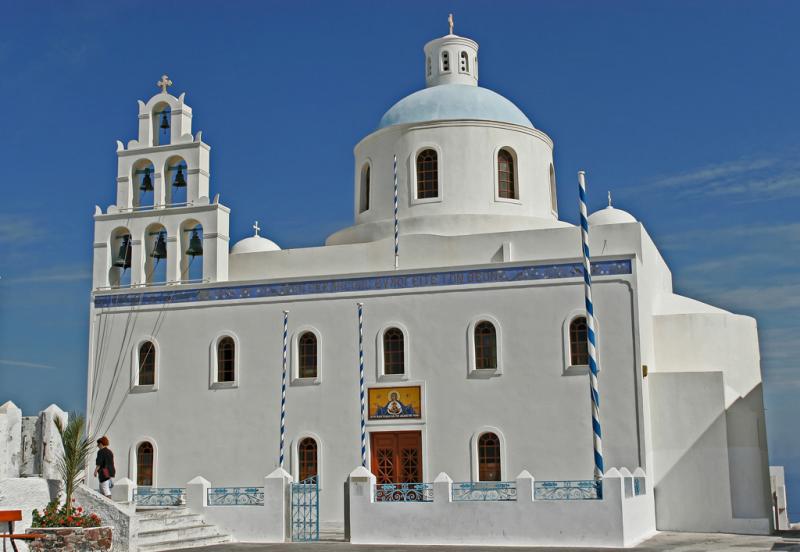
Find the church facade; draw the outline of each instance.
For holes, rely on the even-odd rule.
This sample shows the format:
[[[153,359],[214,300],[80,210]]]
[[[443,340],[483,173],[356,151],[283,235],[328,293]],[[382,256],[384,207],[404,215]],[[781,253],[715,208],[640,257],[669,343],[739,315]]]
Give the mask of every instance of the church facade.
[[[221,487],[251,487],[281,465],[297,480],[313,480],[319,489],[319,520],[334,529],[344,526],[346,477],[364,461],[379,484],[428,482],[442,471],[461,482],[510,481],[525,469],[539,480],[591,480],[594,464],[580,229],[559,219],[552,140],[507,99],[479,85],[478,43],[451,33],[424,46],[425,88],[397,102],[354,148],[353,225],[329,236],[324,246],[284,250],[258,232],[230,246],[229,211],[211,192],[210,148],[192,128],[192,111],[164,75],[159,93],[139,105],[139,138],[118,145],[117,201],[104,210],[96,207],[87,407],[91,431],[109,436],[117,459],[117,472],[144,488],[181,488],[198,474]],[[756,321],[674,294],[670,270],[641,222],[612,205],[589,216],[605,465],[644,470],[658,529],[763,533],[770,531],[769,477]]]

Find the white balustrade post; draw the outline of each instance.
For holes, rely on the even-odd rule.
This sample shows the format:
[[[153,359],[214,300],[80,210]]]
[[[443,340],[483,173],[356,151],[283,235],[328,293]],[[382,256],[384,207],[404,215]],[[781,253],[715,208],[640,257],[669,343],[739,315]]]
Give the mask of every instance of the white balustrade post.
[[[604,474],[602,481],[602,500],[611,503],[621,503],[624,495],[624,479],[621,473],[617,469],[612,467]]]
[[[435,479],[433,485],[433,501],[436,503],[447,503],[452,502],[452,479],[445,472],[441,472]]]
[[[290,501],[291,485],[293,478],[284,468],[278,468],[264,478],[264,500],[265,514],[270,518],[266,520],[267,526],[275,528],[274,533],[269,536],[269,542],[285,542],[291,534],[291,508]]]
[[[186,507],[193,512],[202,514],[204,509],[208,506],[207,501],[208,490],[211,486],[211,483],[199,475],[186,484]]]
[[[631,473],[626,467],[622,467],[618,470],[623,482],[623,495],[626,499],[634,496],[633,483],[633,478]]]
[[[363,502],[374,502],[374,490],[376,478],[369,470],[361,466],[351,472],[349,476],[349,488],[351,505],[354,501]]]
[[[112,500],[119,503],[125,503],[127,504],[133,502],[134,498],[134,491],[136,488],[136,484],[128,478],[123,478],[115,482],[112,491]]]
[[[517,496],[517,502],[532,502],[534,499],[534,486],[535,482],[534,478],[527,470],[523,470],[516,478]]]

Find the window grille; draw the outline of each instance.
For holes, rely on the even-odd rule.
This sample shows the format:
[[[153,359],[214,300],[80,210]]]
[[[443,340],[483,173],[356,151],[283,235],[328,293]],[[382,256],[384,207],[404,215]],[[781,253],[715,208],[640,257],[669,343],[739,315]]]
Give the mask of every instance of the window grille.
[[[426,149],[418,154],[416,163],[417,165],[417,198],[421,199],[426,198],[434,198],[438,197],[438,155],[436,151],[432,149]]]
[[[298,459],[299,481],[304,481],[312,477],[318,476],[318,466],[317,443],[313,438],[308,437],[301,440],[298,446]]]
[[[485,433],[480,436],[478,443],[478,469],[479,481],[501,481],[501,462],[500,441],[496,434],[492,433]]]
[[[138,385],[155,385],[155,368],[156,352],[154,344],[151,341],[147,341],[140,345],[138,359],[139,363],[138,372]]]
[[[502,198],[517,199],[515,181],[514,160],[512,155],[507,149],[501,149],[498,153],[498,195]]]
[[[383,337],[384,371],[385,375],[401,375],[405,373],[404,364],[404,336],[402,331],[397,328],[390,328],[385,331]]]
[[[153,464],[154,450],[152,444],[148,442],[142,442],[137,448],[137,486],[153,486]]]
[[[571,361],[571,365],[575,366],[588,365],[589,356],[588,351],[588,329],[585,317],[580,316],[574,319],[570,324],[569,330]]]
[[[494,325],[487,321],[483,321],[476,325],[474,330],[475,360],[475,369],[497,369],[497,352],[496,331]]]
[[[301,336],[298,342],[299,364],[299,378],[317,378],[317,339],[314,333],[310,332],[304,332]]]
[[[235,344],[233,338],[228,336],[221,339],[218,344],[217,351],[217,382],[233,382],[235,379]]]

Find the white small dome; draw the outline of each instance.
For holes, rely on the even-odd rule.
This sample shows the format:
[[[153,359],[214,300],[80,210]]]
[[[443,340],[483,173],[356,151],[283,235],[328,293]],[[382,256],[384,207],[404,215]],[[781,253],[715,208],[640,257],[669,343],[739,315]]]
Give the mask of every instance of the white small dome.
[[[637,222],[637,221],[629,212],[609,206],[601,210],[594,212],[588,218],[589,224],[595,226],[611,224],[619,224]]]
[[[270,240],[260,236],[256,235],[238,241],[232,248],[231,254],[249,253],[258,252],[277,251],[281,249],[277,244]]]

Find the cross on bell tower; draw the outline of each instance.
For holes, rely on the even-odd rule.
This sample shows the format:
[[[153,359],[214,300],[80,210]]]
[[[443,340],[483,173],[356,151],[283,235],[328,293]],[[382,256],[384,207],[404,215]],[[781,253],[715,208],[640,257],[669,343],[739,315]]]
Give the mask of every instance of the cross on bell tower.
[[[162,93],[166,94],[168,87],[173,85],[173,82],[169,78],[167,74],[163,74],[160,81],[156,83],[156,86],[161,87]]]

